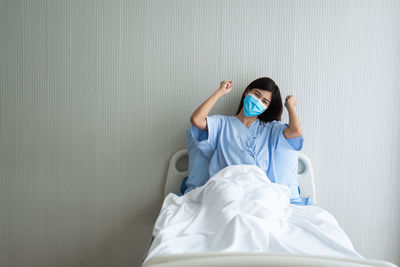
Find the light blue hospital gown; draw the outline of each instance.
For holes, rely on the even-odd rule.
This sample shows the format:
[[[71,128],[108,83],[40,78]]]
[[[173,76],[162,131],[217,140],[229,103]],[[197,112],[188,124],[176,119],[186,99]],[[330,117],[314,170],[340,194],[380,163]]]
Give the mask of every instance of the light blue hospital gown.
[[[208,136],[202,140],[200,138],[202,131],[193,125],[191,129],[193,138],[197,144],[196,145],[206,157],[210,158],[209,171],[210,178],[220,170],[227,166],[241,164],[257,165],[266,173],[271,182],[275,182],[276,174],[274,168],[275,164],[271,164],[274,160],[274,154],[277,149],[291,149],[299,151],[303,145],[303,136],[287,140],[282,131],[289,125],[280,121],[264,122],[257,119],[248,129],[236,116],[213,115],[207,117]]]

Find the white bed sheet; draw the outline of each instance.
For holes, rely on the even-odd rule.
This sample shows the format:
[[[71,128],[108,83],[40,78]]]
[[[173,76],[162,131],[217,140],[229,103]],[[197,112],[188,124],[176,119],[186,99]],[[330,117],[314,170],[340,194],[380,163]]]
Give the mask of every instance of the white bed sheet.
[[[154,239],[146,257],[144,263],[154,256],[193,253],[240,252],[258,252],[287,253],[351,257],[359,259],[364,258],[355,251],[350,240],[330,213],[317,206],[299,206],[290,204],[289,196],[290,192],[289,188],[283,185],[271,183],[263,171],[255,165],[232,165],[221,170],[208,180],[206,184],[193,190],[181,197],[171,193],[167,195],[153,229]]]

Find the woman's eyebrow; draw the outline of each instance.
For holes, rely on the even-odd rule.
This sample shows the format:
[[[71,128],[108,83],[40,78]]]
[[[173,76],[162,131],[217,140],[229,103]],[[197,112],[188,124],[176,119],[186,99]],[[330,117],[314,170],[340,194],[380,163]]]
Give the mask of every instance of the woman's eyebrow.
[[[266,100],[269,104],[270,101],[266,98],[263,99]],[[255,90],[255,91],[261,95],[258,91],[259,90]]]

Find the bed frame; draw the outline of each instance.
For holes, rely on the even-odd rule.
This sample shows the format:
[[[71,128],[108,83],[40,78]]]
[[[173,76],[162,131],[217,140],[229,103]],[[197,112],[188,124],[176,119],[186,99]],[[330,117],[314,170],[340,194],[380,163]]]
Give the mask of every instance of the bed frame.
[[[173,154],[169,162],[169,166],[167,175],[167,179],[165,185],[163,195],[164,199],[170,192],[180,195],[181,194],[180,189],[183,179],[188,176],[188,170],[184,170],[180,171],[177,165],[183,158],[187,158],[188,154],[187,149],[181,149]],[[313,171],[310,159],[306,155],[301,152],[299,152],[298,175],[300,191],[300,196],[305,197],[309,197],[316,204],[315,187]]]
[[[308,267],[312,266],[317,267],[321,266],[360,267],[372,266],[379,267],[396,267],[396,265],[385,261],[356,259],[341,257],[333,257],[295,254],[263,253],[208,253],[201,254],[184,254],[157,256],[151,258],[141,267],[185,267],[192,266],[198,267],[202,266],[213,267],[244,267],[260,267],[295,266]]]
[[[385,261],[369,260],[361,260],[349,258],[337,257],[330,257],[309,255],[305,255],[270,253],[199,253],[195,254],[163,255],[150,258],[142,267],[156,267],[211,266],[218,266],[222,267],[235,266],[247,266],[251,267],[260,266],[352,266],[356,267],[365,266],[396,267],[396,265]],[[187,149],[181,149],[173,154],[169,162],[168,172],[163,194],[164,198],[171,192],[181,196],[180,188],[183,179],[188,176],[187,166],[183,169],[178,167],[179,163],[184,159],[188,160]],[[298,180],[299,178],[300,195],[303,197],[309,197],[316,204],[314,177],[310,159],[304,154],[299,151]],[[143,260],[144,261],[155,237],[151,236]]]

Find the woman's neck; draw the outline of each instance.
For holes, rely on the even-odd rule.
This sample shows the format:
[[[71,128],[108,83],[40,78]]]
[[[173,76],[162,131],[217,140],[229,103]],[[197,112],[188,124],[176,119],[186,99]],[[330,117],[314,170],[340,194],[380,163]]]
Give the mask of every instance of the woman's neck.
[[[243,108],[242,108],[239,114],[235,115],[238,119],[242,121],[243,124],[248,128],[250,127],[257,118],[257,116],[250,117],[246,117],[244,114],[244,112]]]

